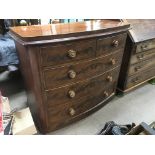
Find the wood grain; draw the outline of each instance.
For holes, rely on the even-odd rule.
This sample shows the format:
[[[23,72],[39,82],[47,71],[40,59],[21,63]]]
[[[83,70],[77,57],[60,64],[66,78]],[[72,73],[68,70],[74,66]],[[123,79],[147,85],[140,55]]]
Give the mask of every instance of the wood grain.
[[[88,35],[94,34],[103,33],[103,35],[107,32],[113,32],[113,33],[117,30],[119,30],[119,32],[125,31],[129,28],[129,24],[120,20],[90,20],[92,21],[81,22],[62,24],[64,23],[58,24],[40,25],[25,26],[11,27],[10,30],[11,33],[21,39],[25,41],[30,41],[45,40],[56,39],[64,37],[64,38],[75,37],[83,35]]]
[[[66,104],[63,106],[57,106],[60,108],[55,109],[53,106],[53,109],[49,109],[48,115],[49,121],[49,122],[52,126],[51,130],[54,130],[58,128],[63,124],[64,127],[69,122],[73,121],[78,118],[78,117],[83,116],[87,114],[87,112],[91,112],[89,111],[95,108],[102,103],[104,105],[106,104],[101,102],[106,101],[106,98],[109,98],[104,96],[103,91],[99,92],[98,92],[92,96],[86,97],[79,100],[76,100],[76,102]],[[115,89],[115,85],[112,86],[103,90],[106,91],[109,93],[109,97],[112,97],[114,93]],[[69,110],[72,107],[75,111],[75,115],[73,116],[70,115]],[[61,109],[61,113],[59,110],[56,109]],[[56,119],[51,119],[54,117]],[[56,116],[58,117],[55,117]]]
[[[126,38],[126,34],[121,34],[119,35],[118,35],[111,37],[97,39],[97,56],[101,55],[105,55],[112,51],[114,51],[118,49],[122,49],[122,48],[124,49]],[[114,42],[116,41],[118,42],[118,46],[115,46]]]
[[[97,94],[101,92],[104,92],[105,88],[109,87],[113,87],[117,82],[119,72],[120,67],[118,67],[101,75],[96,76],[88,80],[82,81],[78,83],[74,83],[71,85],[53,90],[51,91],[46,92],[47,100],[46,102],[48,106],[48,110],[51,107],[55,107],[58,105],[62,106],[66,103],[74,102],[79,99],[85,97],[89,97]],[[75,97],[71,98],[68,93],[71,90],[75,92]],[[109,82],[107,79],[108,76],[112,76],[113,79],[112,82]],[[110,95],[109,93],[108,97]],[[93,91],[96,90],[98,91]],[[104,96],[104,93],[103,94]]]
[[[155,37],[155,19],[128,19],[126,20],[129,24],[130,22],[131,28],[129,31],[129,33],[133,42],[136,43],[138,43],[152,39],[154,39]]]
[[[79,81],[93,77],[93,76],[101,74],[119,65],[120,65],[122,58],[123,53],[123,49],[118,50],[120,51],[112,52],[114,53],[104,57],[101,57],[96,59],[92,59],[89,61],[82,62],[80,63],[67,65],[62,67],[52,68],[49,69],[44,71],[44,75],[45,89],[47,90],[59,87],[70,84],[70,83],[79,82]],[[76,77],[72,79],[69,76],[69,71],[73,71],[76,73]],[[115,64],[111,64],[113,63],[111,61],[114,59],[115,60]]]
[[[140,83],[144,83],[142,82],[150,79],[150,78],[155,76],[155,66],[154,68],[150,68],[145,71],[138,73],[130,77],[128,77],[126,87],[128,89],[134,86],[135,85],[139,84]]]
[[[131,65],[129,71],[128,76],[130,76],[136,73],[139,73],[144,71],[150,68],[151,68],[155,67],[155,57],[153,57],[144,61],[139,62],[139,63]]]
[[[138,53],[150,50],[150,49],[154,49],[155,47],[155,39],[151,39],[153,40],[148,40],[138,44],[137,46],[136,53]]]
[[[143,52],[136,54],[132,55],[131,57],[130,64],[133,64],[138,63],[144,61],[148,59],[154,58],[155,56],[155,49],[151,49],[151,50],[146,51],[148,52]]]
[[[69,42],[62,44],[61,44],[54,46],[49,45],[49,46],[42,47],[40,48],[41,54],[41,64],[44,66],[60,65],[71,62],[76,62],[80,60],[87,59],[95,57],[96,51],[96,40],[94,39],[90,40],[86,40],[74,42]],[[68,55],[69,50],[74,50],[76,52],[76,56],[73,58],[69,57],[69,53]]]

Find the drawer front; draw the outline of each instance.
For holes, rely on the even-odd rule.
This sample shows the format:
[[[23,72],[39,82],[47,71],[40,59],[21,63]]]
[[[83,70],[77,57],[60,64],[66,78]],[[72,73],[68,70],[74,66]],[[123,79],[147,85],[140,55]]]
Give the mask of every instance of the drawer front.
[[[109,93],[104,91],[105,88],[110,86],[116,84],[119,72],[119,67],[118,67],[113,70],[102,75],[96,76],[97,77],[90,79],[92,80],[88,80],[67,86],[63,88],[59,88],[48,92],[46,92],[46,96],[47,100],[46,102],[48,106],[48,108],[59,105],[63,105],[66,103],[75,102],[81,98],[83,98],[87,96],[89,97],[95,95],[97,94],[95,93],[103,92],[104,95],[105,93],[105,97],[109,97]]]
[[[138,54],[133,55],[131,58],[130,64],[132,64],[140,62],[144,60],[150,59],[151,58],[155,58],[155,49],[151,49],[153,50],[149,50]]]
[[[111,52],[113,52],[118,49],[122,49],[122,53],[123,52],[126,40],[126,34],[119,34],[121,35],[117,35],[112,37],[102,38],[97,40],[97,55],[105,55]]]
[[[138,44],[136,49],[136,53],[142,52],[155,48],[155,38],[154,40],[146,41]]]
[[[143,61],[136,64],[130,66],[129,71],[129,75],[132,75],[139,72],[147,70],[149,68],[155,67],[155,56],[154,58]]]
[[[122,57],[123,53],[119,51],[117,52],[112,54],[105,57],[101,57],[97,59],[94,59],[90,61],[86,61],[82,63],[77,64],[73,64],[61,67],[45,70],[44,73],[45,89],[51,89],[57,87],[61,87],[61,86],[87,79],[99,74],[102,74],[107,71],[121,64]]]
[[[148,71],[142,72],[141,72],[133,76],[129,77],[128,78],[126,86],[127,89],[132,87],[142,82],[150,79],[151,78],[155,77],[155,67],[153,68],[146,70]]]
[[[78,61],[79,60],[91,58],[95,57],[96,51],[96,41],[95,39],[93,40],[86,40],[69,43],[67,43],[56,45],[52,45],[44,47],[41,47],[41,62],[42,66],[58,65],[67,63],[72,62]]]
[[[115,85],[108,86],[110,87],[105,87],[104,90],[100,91],[99,91],[94,92],[93,90],[93,95],[90,95],[74,102],[62,105],[54,106],[50,108],[48,108],[48,118],[49,126],[53,129],[57,128],[63,125],[64,125],[72,120],[73,120],[79,116],[80,116],[86,113],[102,102],[107,98],[104,93],[105,91],[108,92],[109,96],[114,93],[115,89]]]

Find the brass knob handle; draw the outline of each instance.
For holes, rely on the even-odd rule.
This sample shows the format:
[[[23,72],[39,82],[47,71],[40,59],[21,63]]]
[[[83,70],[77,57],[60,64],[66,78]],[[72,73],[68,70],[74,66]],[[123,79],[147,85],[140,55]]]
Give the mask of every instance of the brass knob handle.
[[[116,64],[116,60],[113,58],[111,59],[110,60],[111,64],[114,65]]]
[[[109,96],[108,92],[104,91],[104,94],[107,98]]]
[[[74,79],[76,76],[76,72],[72,70],[71,69],[68,73],[69,77],[72,79]]]
[[[110,82],[114,81],[113,80],[112,76],[107,76],[107,80]]]
[[[68,52],[68,56],[71,58],[75,58],[77,53],[75,50],[69,50]]]
[[[142,45],[141,48],[143,50],[145,50],[149,47],[146,45]]]
[[[135,71],[139,71],[141,68],[141,66],[137,66],[136,68],[135,66]]]
[[[139,78],[137,77],[133,79],[132,82],[137,83],[139,80]]]
[[[74,112],[76,111],[72,108],[69,109],[69,114],[72,116],[74,116],[76,112]]]
[[[114,40],[112,43],[112,44],[114,47],[118,47],[119,43],[119,41],[118,40]]]
[[[139,55],[136,57],[140,60],[142,60],[144,57],[144,55]]]
[[[68,93],[68,94],[70,98],[74,98],[75,96],[75,92],[72,90],[71,89]]]

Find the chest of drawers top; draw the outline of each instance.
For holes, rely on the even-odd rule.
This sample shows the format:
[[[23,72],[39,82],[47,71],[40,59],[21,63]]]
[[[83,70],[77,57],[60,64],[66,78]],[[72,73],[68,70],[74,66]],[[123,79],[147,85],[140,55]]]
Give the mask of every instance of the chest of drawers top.
[[[107,35],[119,32],[125,31],[129,28],[129,24],[127,22],[119,20],[91,20],[89,21],[81,22],[65,24],[60,23],[60,24],[39,25],[26,26],[12,27],[10,29],[10,34],[17,37],[13,37],[25,45],[31,44],[35,44],[48,43],[64,41],[81,39],[84,38],[96,36],[100,36]]]

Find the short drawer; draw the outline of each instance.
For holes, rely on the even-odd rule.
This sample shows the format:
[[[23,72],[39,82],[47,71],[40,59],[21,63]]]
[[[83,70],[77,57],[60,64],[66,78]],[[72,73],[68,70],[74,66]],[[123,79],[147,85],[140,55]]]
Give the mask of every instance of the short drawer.
[[[59,105],[63,105],[66,103],[68,104],[72,102],[75,102],[81,98],[83,98],[87,96],[89,97],[94,95],[95,96],[99,93],[100,95],[101,91],[105,97],[107,97],[109,96],[109,92],[107,92],[106,93],[105,88],[110,87],[114,85],[116,85],[118,77],[119,72],[119,68],[117,66],[117,68],[113,70],[102,75],[97,76],[89,80],[88,80],[74,84],[64,87],[60,88],[50,91],[46,92],[46,95],[47,101],[46,101],[48,108]]]
[[[155,57],[153,57],[153,58],[145,60],[146,61],[142,61],[136,64],[130,65],[129,71],[129,75],[132,75],[139,72],[144,71],[150,68],[155,67]]]
[[[144,52],[145,51],[155,48],[155,39],[153,40],[149,40],[138,44],[136,49],[136,53]]]
[[[138,54],[132,55],[131,59],[130,64],[138,63],[145,60],[152,58],[155,58],[155,49],[151,49],[151,50],[146,51]]]
[[[153,68],[146,70],[148,71],[137,73],[136,75],[128,77],[127,83],[126,86],[127,89],[135,86],[136,85],[137,85],[143,82],[155,77],[155,67]]]
[[[118,49],[122,49],[122,53],[123,51],[125,46],[126,38],[127,35],[125,34],[122,34],[118,35],[110,37],[97,39],[97,55],[105,55],[111,52],[113,52]]]
[[[44,71],[44,86],[46,90],[51,89],[72,83],[78,82],[82,80],[87,80],[85,79],[91,78],[99,74],[103,74],[103,73],[120,65],[122,60],[122,57],[123,53],[119,51],[117,52],[112,54],[104,57],[102,57],[88,61],[83,62],[75,64],[66,65],[66,66],[48,69]]]
[[[95,57],[96,51],[96,40],[94,39],[90,40],[87,40],[79,41],[68,43],[61,44],[55,45],[51,45],[43,47],[40,48],[41,58],[41,62],[42,66],[59,65],[71,62],[74,62],[80,60],[91,58]]]
[[[48,108],[48,121],[52,126],[52,128],[57,128],[63,124],[63,125],[72,120],[73,120],[82,115],[84,115],[91,110],[103,102],[110,96],[113,94],[114,94],[115,90],[116,84],[112,84],[114,85],[109,85],[109,87],[104,87],[102,84],[102,90],[101,88],[98,90],[94,92],[93,90],[91,94],[89,94],[89,95],[79,99],[74,102],[67,103],[63,105],[51,106],[53,107]]]

